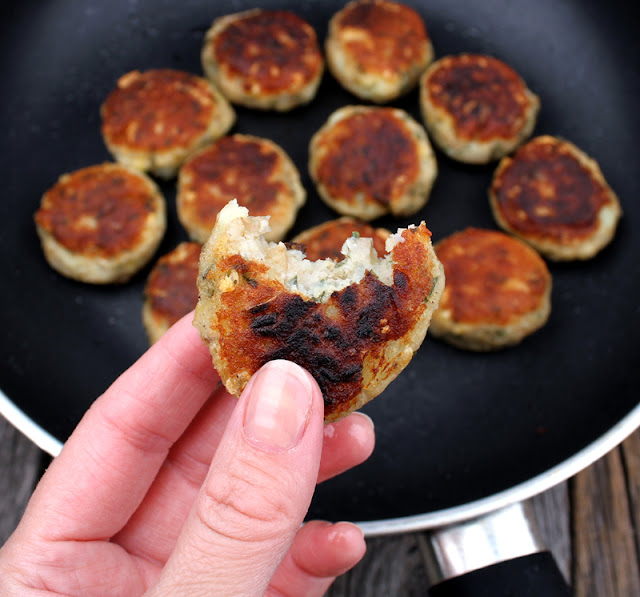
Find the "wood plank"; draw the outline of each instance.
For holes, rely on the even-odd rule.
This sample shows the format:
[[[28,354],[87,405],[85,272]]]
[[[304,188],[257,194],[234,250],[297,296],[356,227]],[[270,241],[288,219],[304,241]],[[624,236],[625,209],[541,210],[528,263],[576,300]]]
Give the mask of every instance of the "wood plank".
[[[40,474],[42,453],[38,447],[17,430],[0,415],[0,545],[2,545],[13,531],[20,519]]]
[[[633,525],[635,532],[636,550],[640,553],[640,430],[636,430],[622,445],[623,464],[624,464],[630,504],[630,509]]]
[[[363,559],[352,571],[337,579],[327,594],[328,597],[388,597],[392,596],[413,597],[426,597],[428,584],[422,556],[415,533],[367,539],[367,553]]]
[[[640,578],[637,553],[621,454],[621,449],[617,448],[575,477],[571,486],[574,564],[573,577],[575,597],[628,597],[640,594]]]
[[[567,581],[571,583],[571,563],[572,557],[571,534],[571,522],[569,492],[569,482],[564,482],[532,498],[531,503],[535,513],[541,537],[546,547],[551,551],[560,570]]]

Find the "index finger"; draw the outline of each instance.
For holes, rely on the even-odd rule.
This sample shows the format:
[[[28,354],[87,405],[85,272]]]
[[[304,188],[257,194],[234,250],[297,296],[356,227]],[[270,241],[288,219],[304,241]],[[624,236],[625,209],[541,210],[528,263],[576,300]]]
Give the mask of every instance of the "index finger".
[[[87,412],[41,481],[25,514],[25,524],[37,524],[42,535],[51,540],[87,540],[110,537],[120,530],[141,502],[173,444],[182,434],[219,382],[208,351],[191,324],[193,312],[180,320],[133,365],[118,378]],[[37,516],[29,516],[37,511]]]

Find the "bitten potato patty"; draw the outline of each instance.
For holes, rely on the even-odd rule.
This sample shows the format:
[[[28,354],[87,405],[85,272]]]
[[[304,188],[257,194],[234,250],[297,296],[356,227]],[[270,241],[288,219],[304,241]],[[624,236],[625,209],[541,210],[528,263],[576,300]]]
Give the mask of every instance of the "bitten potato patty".
[[[211,236],[203,248],[198,281],[199,297],[194,323],[211,352],[214,365],[228,391],[237,397],[253,374],[268,361],[281,358],[293,361],[307,369],[319,383],[325,402],[325,422],[335,420],[358,408],[382,392],[409,362],[423,340],[444,286],[444,273],[431,244],[431,234],[423,224],[400,230],[387,241],[388,256],[381,259],[374,255],[371,239],[350,237],[344,245],[345,259],[339,263],[331,259],[311,262],[299,250],[288,250],[284,244],[268,243],[263,237],[269,226],[266,218],[250,217],[247,210],[232,202],[221,211]]]

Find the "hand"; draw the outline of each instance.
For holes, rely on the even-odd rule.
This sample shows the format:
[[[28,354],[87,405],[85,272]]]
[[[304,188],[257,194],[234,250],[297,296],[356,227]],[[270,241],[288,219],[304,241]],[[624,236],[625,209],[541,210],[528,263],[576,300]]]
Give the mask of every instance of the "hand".
[[[335,577],[359,562],[366,548],[360,529],[349,523],[303,522],[317,482],[337,474],[365,460],[373,450],[374,436],[370,419],[357,413],[323,427],[323,400],[314,378],[297,365],[282,360],[267,364],[253,377],[239,401],[223,391],[207,350],[187,316],[176,324],[93,404],[40,481],[18,527],[0,551],[0,595],[149,595],[284,596],[322,596]]]

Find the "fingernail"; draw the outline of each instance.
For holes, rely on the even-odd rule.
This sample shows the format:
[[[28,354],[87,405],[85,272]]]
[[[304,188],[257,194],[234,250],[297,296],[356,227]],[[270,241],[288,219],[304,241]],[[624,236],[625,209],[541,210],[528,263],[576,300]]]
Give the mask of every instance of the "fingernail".
[[[327,537],[330,542],[335,543],[349,539],[349,537],[357,537],[360,539],[364,539],[364,533],[360,526],[353,523],[345,521],[333,523]]]
[[[305,430],[309,418],[312,401],[312,385],[303,369],[292,363],[285,361],[272,361],[263,366],[256,374],[248,390],[250,394],[245,414],[244,423],[245,436],[253,444],[268,451],[283,452],[291,449],[299,443]]]

